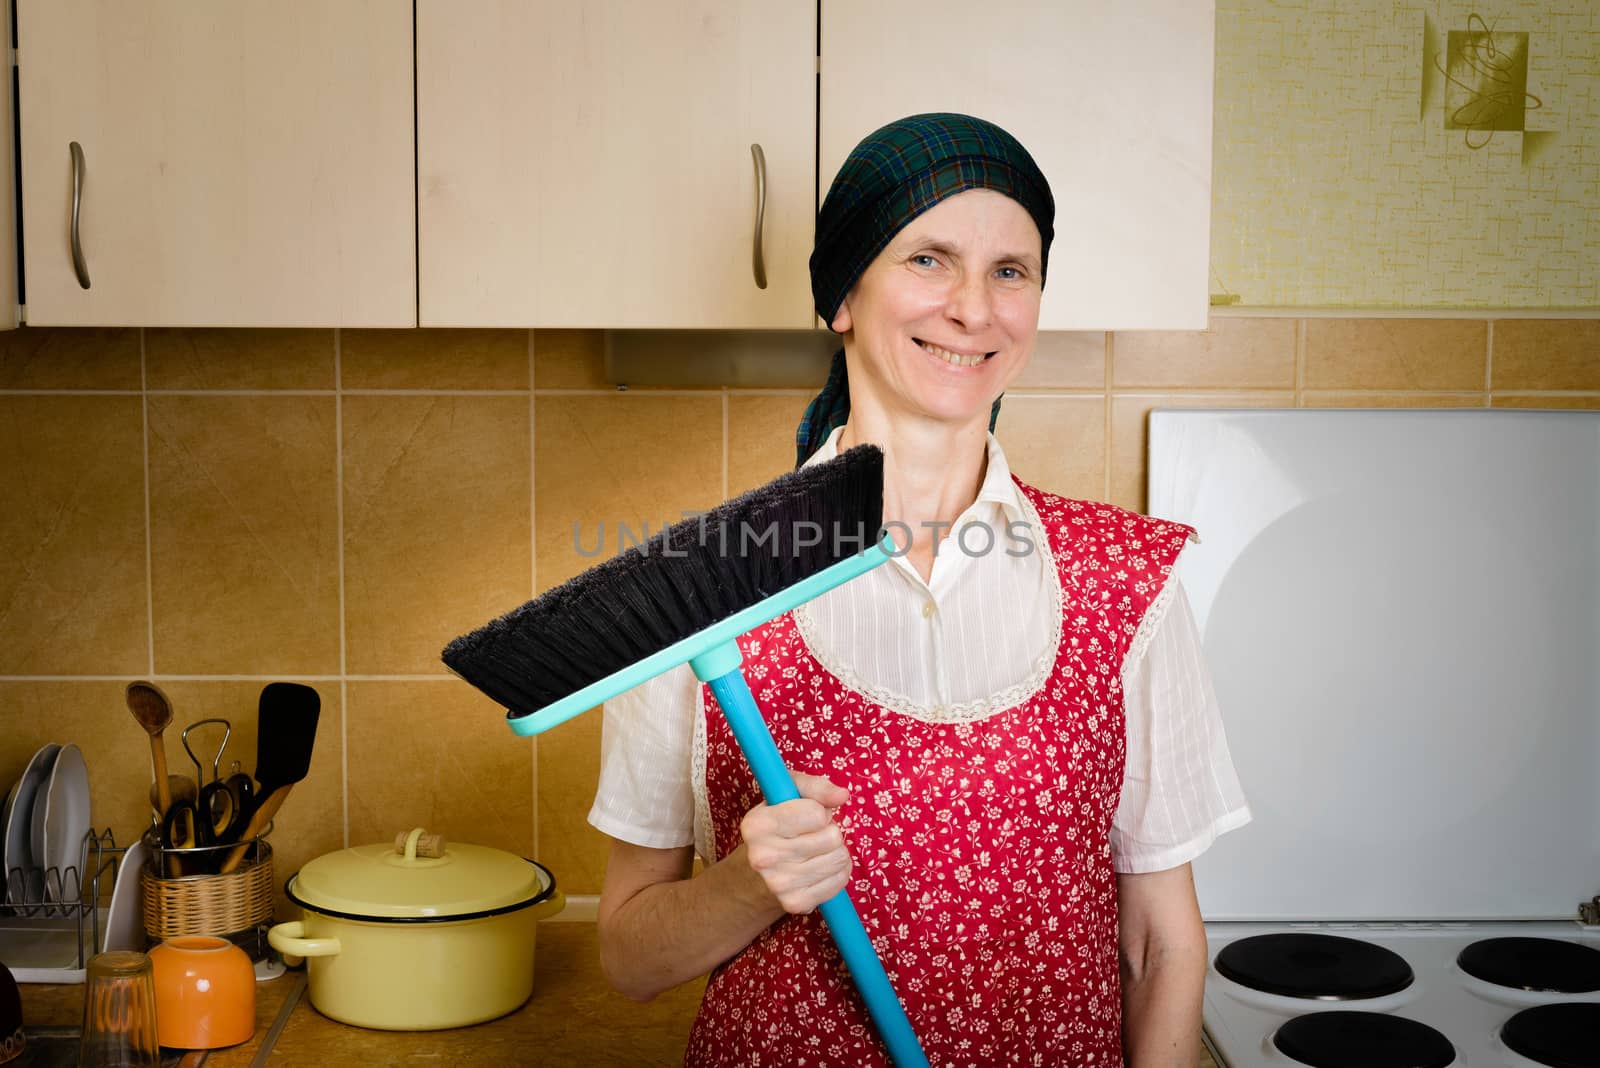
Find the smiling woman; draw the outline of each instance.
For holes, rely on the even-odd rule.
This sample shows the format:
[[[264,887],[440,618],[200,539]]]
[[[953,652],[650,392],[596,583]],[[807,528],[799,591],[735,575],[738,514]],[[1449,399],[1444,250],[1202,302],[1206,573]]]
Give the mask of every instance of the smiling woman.
[[[811,267],[815,310],[842,338],[829,378],[796,432],[799,465],[822,464],[850,446],[869,442],[883,450],[883,526],[898,534],[896,559],[751,631],[739,641],[757,704],[802,797],[765,806],[712,695],[685,666],[605,704],[601,784],[589,821],[615,839],[599,909],[602,965],[615,986],[639,1000],[711,971],[686,1055],[687,1064],[885,1065],[886,1060],[815,908],[847,887],[931,1063],[1195,1064],[1206,946],[1187,865],[1220,833],[1248,820],[1186,605],[1172,571],[1190,529],[1036,489],[1014,478],[992,430],[1002,394],[1032,358],[1053,230],[1053,198],[1031,156],[1005,131],[972,116],[928,113],[896,121],[868,136],[846,160],[821,209]],[[694,852],[708,867],[691,879]]]

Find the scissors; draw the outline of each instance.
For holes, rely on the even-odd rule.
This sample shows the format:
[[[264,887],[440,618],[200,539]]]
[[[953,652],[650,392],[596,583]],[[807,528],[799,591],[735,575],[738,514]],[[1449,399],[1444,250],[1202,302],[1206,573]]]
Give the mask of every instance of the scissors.
[[[196,781],[201,785],[194,800],[177,800],[163,815],[162,836],[168,848],[192,848],[226,843],[230,833],[236,837],[247,821],[254,788],[247,776],[232,773],[226,781],[219,778],[218,768],[231,734],[231,722],[222,718],[209,718],[192,723],[182,731],[181,740],[197,770]],[[212,778],[208,783],[204,777],[204,768],[189,741],[189,734],[202,726],[218,724],[224,728],[224,735],[211,763]]]

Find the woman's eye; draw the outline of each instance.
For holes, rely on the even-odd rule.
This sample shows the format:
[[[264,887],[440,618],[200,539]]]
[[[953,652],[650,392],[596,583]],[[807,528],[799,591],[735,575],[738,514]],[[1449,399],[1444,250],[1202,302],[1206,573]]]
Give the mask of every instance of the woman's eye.
[[[926,254],[917,254],[912,257],[912,262],[920,266],[926,266],[931,267],[937,265],[937,261],[932,255]]]
[[[998,271],[1003,279],[1009,281],[1022,279],[1022,274],[1017,267],[1000,267]]]

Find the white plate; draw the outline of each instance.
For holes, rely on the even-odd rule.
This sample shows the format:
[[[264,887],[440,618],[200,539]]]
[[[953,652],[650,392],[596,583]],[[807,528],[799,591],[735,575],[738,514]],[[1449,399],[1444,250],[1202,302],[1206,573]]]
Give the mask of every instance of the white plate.
[[[75,903],[81,899],[83,844],[91,828],[89,783],[86,765],[78,746],[70,743],[61,747],[51,768],[48,783],[35,798],[31,837],[34,865],[44,871],[45,901]]]
[[[42,899],[42,879],[37,879],[30,843],[32,811],[40,786],[45,783],[60,746],[54,743],[48,743],[35,752],[25,771],[8,796],[3,814],[4,834],[4,864],[7,895],[12,904]]]
[[[140,912],[140,874],[150,855],[150,848],[141,836],[125,852],[120,862],[107,916],[104,950],[143,951],[145,947]]]

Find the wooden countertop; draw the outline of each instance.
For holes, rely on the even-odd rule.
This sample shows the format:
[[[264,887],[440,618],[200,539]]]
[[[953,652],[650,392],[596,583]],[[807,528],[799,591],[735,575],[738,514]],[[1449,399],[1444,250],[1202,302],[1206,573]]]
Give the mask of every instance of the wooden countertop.
[[[608,1066],[679,1066],[704,984],[703,980],[684,985],[640,1006],[611,990],[599,972],[595,928],[591,923],[541,923],[536,954],[536,979],[533,996],[520,1010],[500,1019],[468,1028],[428,1032],[397,1032],[366,1030],[338,1023],[316,1012],[305,995],[303,970],[257,986],[257,1028],[249,1043],[184,1060],[185,1068],[248,1068],[263,1064],[285,1068],[363,1063],[381,1065],[422,1061],[449,1064],[518,1064]],[[83,986],[25,985],[21,986],[27,1028],[77,1028],[81,1023]],[[286,1006],[288,1015],[268,1050],[262,1048]],[[1216,1068],[1214,1062],[1202,1051],[1202,1068]]]

